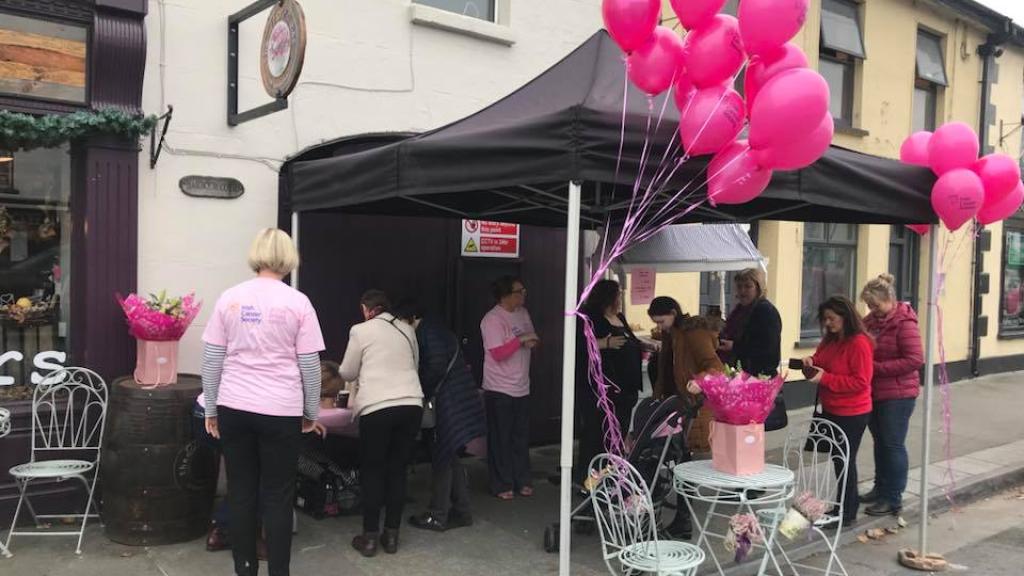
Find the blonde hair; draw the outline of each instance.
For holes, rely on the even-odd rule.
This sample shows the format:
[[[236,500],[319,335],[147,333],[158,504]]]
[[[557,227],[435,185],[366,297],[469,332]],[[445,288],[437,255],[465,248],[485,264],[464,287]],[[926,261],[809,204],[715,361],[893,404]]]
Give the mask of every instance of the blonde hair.
[[[754,284],[758,292],[758,298],[765,298],[767,294],[763,271],[758,268],[747,268],[736,273],[733,279],[734,284],[748,281]]]
[[[893,275],[885,273],[867,282],[860,294],[861,300],[868,304],[875,304],[883,302],[891,302],[896,300],[896,294],[894,286],[895,279]]]
[[[251,244],[248,256],[248,265],[255,272],[267,271],[283,276],[290,274],[299,265],[299,258],[297,250],[289,235],[280,229],[272,228],[265,228],[258,233]]]

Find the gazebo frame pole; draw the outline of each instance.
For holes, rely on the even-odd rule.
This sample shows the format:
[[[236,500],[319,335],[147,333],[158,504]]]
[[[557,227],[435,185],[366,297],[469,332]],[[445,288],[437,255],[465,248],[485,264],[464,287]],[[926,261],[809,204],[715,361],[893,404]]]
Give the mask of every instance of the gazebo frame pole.
[[[568,188],[568,206],[566,230],[565,283],[563,351],[560,469],[561,475],[560,487],[559,558],[559,576],[570,576],[571,520],[572,501],[571,496],[574,439],[573,435],[574,423],[576,352],[576,322],[575,311],[578,288],[578,279],[581,197],[581,183],[570,181]]]
[[[921,516],[919,534],[919,553],[923,558],[927,553],[927,546],[929,511],[929,475],[933,388],[934,384],[934,343],[937,331],[936,320],[936,310],[939,298],[937,281],[936,258],[939,228],[933,224],[929,229],[928,290],[926,320],[927,330],[925,340],[925,370],[923,392],[924,413],[920,495],[921,501]]]
[[[299,249],[299,212],[292,212],[291,217],[291,236],[297,250]],[[299,277],[299,270],[297,268],[290,273],[290,284],[293,288],[298,289]]]

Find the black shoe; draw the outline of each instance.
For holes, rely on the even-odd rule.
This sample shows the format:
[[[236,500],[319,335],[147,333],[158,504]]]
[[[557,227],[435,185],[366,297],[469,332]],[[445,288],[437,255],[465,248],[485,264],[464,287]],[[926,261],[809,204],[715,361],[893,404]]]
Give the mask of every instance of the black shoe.
[[[385,529],[380,538],[381,545],[386,553],[391,554],[397,553],[399,545],[399,532],[395,529]]]
[[[448,529],[453,529],[463,527],[469,527],[474,524],[474,520],[471,514],[467,512],[464,513],[452,510],[449,513],[447,525]]]
[[[895,506],[886,502],[876,502],[876,503],[865,508],[864,513],[871,516],[882,516],[897,515],[901,512],[902,508],[901,506]]]
[[[876,488],[874,488],[867,493],[859,496],[859,501],[864,504],[868,504],[873,503],[878,501],[879,497],[878,493]]]
[[[830,515],[814,523],[815,526],[823,530],[835,530],[840,528],[847,529],[856,523],[856,517],[848,518],[842,518],[832,515]]]
[[[426,512],[421,514],[412,516],[409,519],[409,524],[416,528],[438,532],[443,532],[449,529],[448,523],[443,522],[430,512]]]
[[[693,533],[692,521],[689,515],[684,515],[677,513],[670,525],[665,528],[664,532],[673,539],[680,540],[691,540]]]
[[[374,557],[377,553],[377,545],[378,535],[375,533],[371,533],[367,532],[354,537],[351,543],[352,547],[365,557]]]

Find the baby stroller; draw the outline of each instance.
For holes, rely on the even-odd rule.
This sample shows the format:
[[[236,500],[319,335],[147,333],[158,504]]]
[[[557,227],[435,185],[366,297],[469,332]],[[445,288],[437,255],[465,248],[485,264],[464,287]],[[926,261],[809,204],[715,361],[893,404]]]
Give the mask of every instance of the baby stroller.
[[[639,403],[633,415],[631,431],[627,438],[626,458],[641,474],[651,493],[656,517],[660,520],[662,506],[675,507],[665,501],[673,490],[673,467],[688,458],[685,440],[700,405],[690,406],[676,395],[661,401],[648,397]],[[591,533],[595,527],[589,498],[585,498],[569,515],[576,533]],[[544,550],[552,554],[559,549],[559,523],[553,523],[546,527],[544,533]],[[577,487],[577,493],[583,492],[582,487]]]

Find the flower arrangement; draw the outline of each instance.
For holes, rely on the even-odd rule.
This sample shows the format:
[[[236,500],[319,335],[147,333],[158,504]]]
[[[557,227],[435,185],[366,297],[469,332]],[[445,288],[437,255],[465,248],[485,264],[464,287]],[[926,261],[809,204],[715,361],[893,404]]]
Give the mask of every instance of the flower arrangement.
[[[825,516],[827,508],[826,504],[809,492],[805,491],[798,496],[782,521],[779,526],[779,532],[789,540],[793,540],[808,530],[813,523]]]
[[[139,340],[152,341],[177,341],[181,338],[201,308],[201,302],[196,301],[193,293],[180,297],[168,297],[165,290],[158,295],[150,294],[148,298],[143,298],[133,293],[125,298],[117,298],[125,314],[130,334]]]
[[[711,411],[715,420],[726,424],[743,425],[754,423],[764,423],[773,408],[775,398],[783,386],[785,376],[753,376],[740,369],[726,368],[723,373],[706,375],[696,383],[705,396],[705,404]]]
[[[724,546],[726,550],[735,554],[734,559],[737,563],[742,562],[749,554],[753,546],[764,542],[764,532],[755,515],[751,514],[737,514],[730,517],[729,530],[724,541]]]

